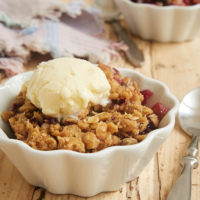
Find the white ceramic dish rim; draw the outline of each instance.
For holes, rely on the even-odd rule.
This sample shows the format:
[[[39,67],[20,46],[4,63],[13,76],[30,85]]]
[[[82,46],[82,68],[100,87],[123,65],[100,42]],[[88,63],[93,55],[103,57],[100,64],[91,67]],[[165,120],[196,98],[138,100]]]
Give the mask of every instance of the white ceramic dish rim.
[[[97,152],[91,153],[82,153],[74,151],[68,150],[61,150],[63,149],[55,150],[43,151],[35,149],[31,147],[25,143],[21,141],[16,139],[8,138],[8,137],[0,127],[0,139],[7,143],[12,143],[16,145],[18,145],[24,148],[24,150],[30,151],[32,153],[40,155],[50,156],[59,154],[60,155],[66,155],[79,156],[79,158],[90,159],[96,158],[112,151],[119,150],[133,150],[137,147],[141,146],[147,142],[148,138],[152,137],[158,132],[161,130],[168,130],[168,126],[169,127],[174,123],[178,105],[179,103],[175,96],[173,96],[166,85],[160,81],[145,76],[139,72],[129,69],[119,68],[119,70],[122,70],[127,73],[131,71],[142,79],[145,79],[160,85],[164,90],[166,96],[172,99],[174,103],[174,107],[170,109],[170,110],[167,114],[169,118],[169,123],[165,126],[154,130],[150,132],[144,140],[136,144],[128,146],[113,146],[109,147]],[[26,72],[15,76],[6,81],[3,85],[0,85],[0,88],[4,87],[9,84],[13,82],[11,81],[17,77],[17,76],[21,76],[30,73],[32,73],[32,71],[28,72]]]
[[[169,10],[181,10],[186,11],[191,10],[195,10],[200,8],[200,4],[198,4],[187,6],[170,5],[168,6],[159,6],[146,3],[140,3],[132,2],[129,0],[123,0],[130,4],[135,4],[133,5],[139,8],[142,7],[152,8],[151,9],[166,11]]]

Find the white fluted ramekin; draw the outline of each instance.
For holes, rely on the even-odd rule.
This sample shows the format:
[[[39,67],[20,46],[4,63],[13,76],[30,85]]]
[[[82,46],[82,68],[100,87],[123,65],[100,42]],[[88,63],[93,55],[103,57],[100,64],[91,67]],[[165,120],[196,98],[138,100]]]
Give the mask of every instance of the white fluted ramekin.
[[[162,42],[180,42],[193,39],[200,34],[200,4],[195,5],[191,6],[158,6],[149,4],[141,3],[135,3],[128,0],[115,0],[116,4],[123,15],[129,27],[134,35],[138,36],[143,39],[152,40]]]
[[[122,74],[130,77],[137,82],[141,89],[149,89],[155,93],[149,102],[149,106],[151,106],[158,101],[161,102],[170,108],[170,110],[160,123],[159,128],[149,133],[147,137],[141,142],[137,144],[129,146],[118,146],[110,147],[98,152],[89,154],[76,152],[67,150],[60,150],[44,151],[36,150],[19,140],[11,139],[13,133],[10,131],[8,126],[0,119],[0,147],[28,182],[33,185],[45,188],[50,192],[57,194],[65,194],[69,193],[81,196],[92,196],[104,191],[114,191],[119,189],[124,183],[137,177],[158,150],[158,149],[173,129],[178,105],[178,101],[175,96],[172,95],[167,86],[159,81],[148,78],[139,73],[129,69],[119,69]],[[19,92],[24,81],[28,79],[32,72],[27,72],[16,76],[7,81],[5,84],[0,86],[0,94],[1,98],[0,111],[8,110],[16,96]]]

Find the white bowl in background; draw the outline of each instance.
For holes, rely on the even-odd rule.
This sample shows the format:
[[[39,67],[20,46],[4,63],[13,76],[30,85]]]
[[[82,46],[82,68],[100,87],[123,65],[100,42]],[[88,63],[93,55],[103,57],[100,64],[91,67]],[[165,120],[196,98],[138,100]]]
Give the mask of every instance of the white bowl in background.
[[[114,0],[117,6],[123,15],[129,27],[134,35],[138,36],[143,39],[152,40],[162,42],[180,42],[193,39],[200,34],[200,4],[189,6],[159,6],[143,3],[136,3],[129,0]]]
[[[118,146],[110,147],[95,153],[82,153],[66,150],[57,150],[45,151],[35,150],[20,140],[12,139],[12,133],[7,125],[0,119],[0,147],[28,182],[33,185],[42,187],[55,194],[65,194],[69,193],[84,197],[92,196],[104,191],[114,191],[119,189],[124,183],[137,177],[151,159],[168,136],[174,127],[176,114],[178,106],[178,101],[175,96],[172,95],[167,86],[159,81],[148,78],[143,75],[142,74],[129,69],[119,69],[122,75],[131,77],[132,79],[136,81],[141,89],[149,89],[155,93],[149,101],[149,106],[151,106],[158,101],[169,107],[171,109],[162,120],[158,129],[151,131],[143,141],[137,144],[129,146]],[[0,98],[1,96],[0,112],[8,110],[20,90],[23,83],[26,80],[31,76],[32,72],[27,72],[11,78],[5,84],[0,86]]]

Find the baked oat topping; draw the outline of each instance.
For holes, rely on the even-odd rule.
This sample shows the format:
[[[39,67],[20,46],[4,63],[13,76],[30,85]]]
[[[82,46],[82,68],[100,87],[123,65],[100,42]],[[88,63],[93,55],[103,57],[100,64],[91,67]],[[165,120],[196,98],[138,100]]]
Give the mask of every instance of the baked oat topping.
[[[100,64],[99,66],[106,76],[111,87],[110,98],[111,102],[105,106],[89,104],[87,108],[79,115],[78,119],[69,118],[58,120],[55,118],[43,114],[41,110],[34,106],[26,96],[26,92],[25,88],[16,98],[10,111],[3,112],[1,116],[4,121],[9,123],[15,134],[16,138],[24,142],[34,148],[40,150],[46,150],[65,149],[85,153],[90,153],[98,151],[111,146],[120,145],[133,145],[143,140],[149,132],[157,128],[159,124],[160,119],[156,113],[150,108],[144,105],[144,98],[138,87],[136,82],[127,77],[122,77],[122,76],[117,69]]]

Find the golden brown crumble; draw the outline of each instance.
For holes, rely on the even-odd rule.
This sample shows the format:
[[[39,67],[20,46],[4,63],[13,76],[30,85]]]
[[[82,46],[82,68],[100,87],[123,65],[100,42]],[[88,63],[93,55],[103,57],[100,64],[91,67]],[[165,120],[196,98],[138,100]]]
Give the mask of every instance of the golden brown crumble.
[[[136,83],[127,77],[123,78],[117,70],[103,65],[98,65],[104,72],[111,86],[111,90],[110,97],[111,103],[104,107],[100,105],[93,105],[89,104],[87,108],[80,115],[77,120],[72,118],[63,119],[59,121],[55,118],[50,117],[43,114],[40,109],[36,108],[26,97],[26,90],[21,91],[14,102],[11,110],[3,112],[1,116],[4,121],[9,123],[15,134],[16,138],[26,143],[35,149],[44,150],[65,149],[89,153],[98,151],[110,146],[119,145],[133,145],[143,140],[150,131],[158,127],[159,120],[156,114],[149,108],[141,104],[143,97]]]

